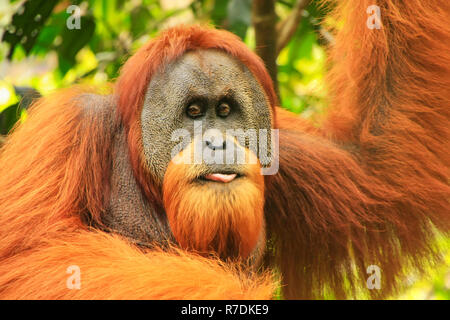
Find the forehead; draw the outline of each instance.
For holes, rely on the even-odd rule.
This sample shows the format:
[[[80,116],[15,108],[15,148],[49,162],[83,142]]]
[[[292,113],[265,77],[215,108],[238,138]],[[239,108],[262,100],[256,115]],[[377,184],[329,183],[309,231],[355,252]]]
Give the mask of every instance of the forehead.
[[[232,90],[247,91],[258,91],[264,95],[262,88],[253,75],[245,65],[235,58],[226,53],[216,49],[199,49],[192,51],[188,51],[175,61],[166,66],[155,75],[152,82],[158,83],[167,90],[181,92],[187,90],[197,92],[197,90],[199,94],[206,93],[210,95],[215,93],[219,94],[224,91]]]
[[[206,50],[202,50],[188,51],[176,61],[170,65],[171,72],[177,74],[188,73],[197,75],[204,79],[219,74],[226,77],[235,76],[244,73],[249,73],[247,67],[235,58],[222,51],[212,49]]]

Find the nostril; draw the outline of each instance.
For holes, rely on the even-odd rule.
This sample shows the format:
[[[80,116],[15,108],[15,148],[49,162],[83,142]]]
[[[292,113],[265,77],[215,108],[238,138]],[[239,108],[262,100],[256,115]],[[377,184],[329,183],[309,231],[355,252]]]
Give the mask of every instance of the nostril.
[[[226,147],[226,141],[221,142],[223,143],[218,143],[216,144],[208,140],[205,141],[207,147],[213,150],[218,150],[225,149]]]
[[[211,141],[206,140],[206,146],[211,149],[214,150],[215,150],[215,147],[213,146]]]

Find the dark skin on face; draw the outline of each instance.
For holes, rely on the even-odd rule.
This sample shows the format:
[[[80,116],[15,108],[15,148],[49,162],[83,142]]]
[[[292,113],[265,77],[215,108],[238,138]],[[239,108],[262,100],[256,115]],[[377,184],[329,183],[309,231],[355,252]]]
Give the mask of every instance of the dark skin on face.
[[[203,194],[203,198],[208,197],[204,205],[214,207],[227,207],[226,212],[215,213],[224,219],[228,216],[236,214],[236,197],[245,197],[247,184],[238,181],[248,179],[248,169],[246,164],[234,162],[225,162],[225,154],[232,147],[236,150],[245,146],[249,149],[247,137],[239,136],[235,138],[228,136],[226,131],[232,129],[247,133],[249,129],[256,130],[265,129],[269,134],[272,126],[272,115],[268,100],[262,87],[245,65],[223,52],[216,50],[197,50],[188,52],[154,76],[149,85],[141,116],[143,148],[148,167],[156,182],[162,183],[169,163],[174,155],[173,149],[178,145],[180,150],[174,152],[187,151],[190,142],[200,140],[201,151],[206,150],[212,156],[218,156],[225,163],[209,163],[202,159],[200,164],[194,164],[188,168],[186,172],[192,170],[196,173],[191,182],[191,186],[200,185],[208,187]],[[265,233],[255,224],[252,228],[259,234],[259,241],[255,243],[248,261],[253,263],[260,258],[264,247]],[[230,242],[226,245],[237,249],[228,252],[235,257],[240,244],[232,245],[233,239],[242,231],[234,230],[227,236]],[[173,136],[174,130],[184,129],[190,138],[181,142]],[[200,134],[209,133],[208,136],[199,137],[195,127],[201,124]],[[211,222],[204,224],[204,228],[210,229],[215,226]],[[216,252],[217,247],[212,244],[211,251]],[[215,190],[212,194],[206,191],[210,189]],[[203,225],[199,219],[195,224]],[[200,207],[196,212],[203,211]],[[242,223],[237,221],[232,225]]]
[[[449,150],[450,52],[446,44],[450,43],[450,4],[449,0],[409,1],[380,0],[382,31],[365,27],[369,1],[340,2],[332,19],[346,18],[330,48],[329,111],[320,129],[299,117],[275,108],[279,141],[278,150],[279,170],[270,177],[262,176],[260,164],[244,166],[245,176],[228,182],[207,180],[207,175],[224,171],[211,165],[176,165],[170,152],[181,142],[170,138],[175,129],[185,129],[192,136],[193,123],[199,120],[204,129],[270,128],[273,119],[259,80],[274,107],[276,96],[262,62],[235,36],[225,31],[192,25],[171,28],[139,50],[124,66],[111,97],[84,94],[78,87],[44,97],[31,107],[26,121],[17,126],[0,151],[0,299],[270,299],[278,287],[287,299],[391,297],[405,287],[405,277],[416,271],[424,272],[443,260],[439,237],[450,235],[450,156]],[[225,259],[248,256],[258,266],[258,255],[264,263],[263,272],[235,272],[233,265],[201,257],[191,252],[216,253]],[[66,267],[75,265],[81,269],[81,290],[68,290]],[[381,272],[381,290],[370,290],[368,266],[378,266]],[[195,50],[182,55],[189,48],[213,48],[233,53],[256,75],[258,82],[244,65],[221,51]],[[170,241],[184,250],[161,252]],[[266,273],[275,273],[282,283],[274,283]],[[130,241],[139,246],[158,250],[138,250]],[[210,142],[220,151],[219,141]]]
[[[213,153],[228,151],[232,143],[235,150],[242,147],[241,140],[225,136],[226,130],[237,129],[245,131],[249,129],[267,129],[269,134],[272,126],[272,113],[266,96],[260,84],[246,66],[236,59],[221,51],[213,49],[207,50],[202,49],[188,52],[172,63],[160,69],[152,78],[148,87],[141,115],[142,139],[144,154],[150,174],[162,190],[165,173],[175,147],[180,147],[179,151],[185,150],[190,144],[182,139],[172,139],[173,132],[182,128],[189,133],[190,140],[194,142],[194,124],[202,124],[202,134],[209,130],[214,129],[211,136],[203,141],[203,148]],[[139,188],[135,181],[127,160],[122,155],[127,154],[125,142],[121,134],[116,144],[117,156],[114,160],[112,182],[113,189],[108,213],[103,220],[106,226],[136,242],[145,245],[155,241],[162,243],[174,240],[165,215],[155,214],[155,209],[143,198]],[[220,193],[238,189],[242,186],[241,179],[246,179],[246,168],[244,164],[233,163],[229,164],[207,164],[203,162],[195,165],[196,177],[192,179],[193,184],[206,185]],[[260,255],[257,251],[263,247],[262,241],[255,249],[255,254]],[[225,141],[216,138],[215,134],[220,135]],[[245,196],[245,190],[236,190]]]
[[[149,168],[156,181],[162,183],[166,169],[172,157],[171,153],[175,146],[181,142],[177,139],[172,139],[173,132],[178,129],[184,129],[188,131],[192,140],[194,136],[194,123],[202,125],[203,133],[209,129],[214,129],[223,136],[218,139],[206,139],[204,147],[208,147],[217,151],[224,150],[227,142],[223,144],[220,138],[225,138],[225,131],[231,129],[240,129],[244,131],[251,129],[265,129],[269,130],[272,126],[271,111],[265,94],[261,86],[244,64],[223,52],[211,49],[190,51],[186,53],[176,61],[160,70],[152,79],[148,88],[141,116],[142,136],[145,157]],[[233,173],[239,174],[242,170],[238,164],[226,165],[205,165],[203,178],[211,178],[210,181],[220,181],[225,182],[232,178]]]

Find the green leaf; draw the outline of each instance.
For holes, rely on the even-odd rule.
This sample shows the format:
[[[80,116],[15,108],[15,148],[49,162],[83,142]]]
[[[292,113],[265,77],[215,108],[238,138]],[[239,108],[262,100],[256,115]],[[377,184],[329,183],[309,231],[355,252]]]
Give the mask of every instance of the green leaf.
[[[67,12],[64,10],[57,13],[52,14],[47,21],[46,25],[42,28],[37,40],[31,52],[33,54],[45,54],[50,51],[54,49],[54,42],[56,37],[62,33],[63,29],[67,28],[66,23],[67,19],[69,16]]]
[[[304,18],[301,22],[294,36],[288,45],[289,49],[288,60],[288,64],[292,65],[296,60],[300,58],[304,58],[311,59],[311,53],[313,44],[317,42],[317,37],[314,32],[313,27],[308,19]]]
[[[65,74],[75,62],[75,57],[78,52],[89,42],[92,37],[94,33],[96,24],[94,20],[91,16],[82,16],[80,23],[80,29],[74,29],[64,28],[61,34],[62,39],[62,43],[57,49],[59,61],[59,67],[62,73]]]
[[[211,19],[215,26],[225,26],[225,24],[224,23],[227,17],[227,11],[229,0],[215,0],[214,3],[214,7],[211,13]]]
[[[145,33],[147,29],[149,22],[153,18],[151,14],[147,8],[143,6],[136,6],[131,12],[131,26],[130,30],[134,38],[136,38]]]
[[[242,39],[244,39],[248,28],[251,24],[251,6],[252,0],[231,0],[228,5],[227,13],[229,24],[228,29],[237,35]]]
[[[29,54],[34,45],[44,23],[50,15],[58,1],[59,0],[34,0],[32,1],[26,1],[13,16],[11,25],[7,27],[7,31],[3,34],[2,41],[6,42],[10,44],[10,50],[8,54],[8,58],[11,59],[16,45],[21,44],[27,55]]]
[[[6,135],[11,130],[15,123],[19,120],[20,116],[20,111],[19,102],[8,107],[0,113],[0,134],[2,135]]]

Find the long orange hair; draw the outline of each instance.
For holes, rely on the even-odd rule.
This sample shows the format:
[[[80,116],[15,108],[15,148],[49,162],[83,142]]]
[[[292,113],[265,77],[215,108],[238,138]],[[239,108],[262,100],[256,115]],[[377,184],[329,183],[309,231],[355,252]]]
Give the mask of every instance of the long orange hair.
[[[125,64],[122,69],[121,74],[116,85],[116,90],[118,97],[118,110],[127,130],[131,161],[138,181],[147,197],[157,206],[161,206],[160,199],[162,199],[160,187],[147,171],[142,150],[142,145],[140,128],[140,116],[147,87],[155,72],[180,56],[186,51],[198,49],[219,49],[231,55],[246,65],[263,87],[272,109],[276,107],[278,103],[271,79],[261,59],[254,53],[235,35],[226,31],[202,27],[198,25],[184,26],[180,25],[165,31],[156,39],[139,49]]]
[[[421,269],[425,263],[440,258],[433,245],[435,230],[448,234],[450,227],[450,155],[449,151],[450,131],[450,50],[450,3],[446,0],[380,0],[382,29],[371,29],[366,26],[368,9],[372,0],[341,1],[336,8],[336,17],[344,22],[331,53],[333,65],[329,78],[332,107],[322,129],[316,129],[285,113],[275,120],[280,132],[280,173],[265,179],[265,214],[269,243],[266,262],[280,270],[285,298],[316,298],[331,293],[338,298],[355,295],[357,288],[365,287],[367,265],[378,265],[382,272],[382,289],[369,292],[377,298],[392,293],[398,286],[407,267],[411,265]],[[126,128],[130,156],[135,175],[149,201],[163,209],[161,187],[153,183],[143,161],[139,117],[147,85],[155,71],[185,52],[199,48],[216,48],[227,52],[247,65],[263,87],[274,111],[277,103],[270,79],[261,61],[234,36],[226,32],[195,26],[170,29],[141,49],[125,65],[111,97],[90,96],[75,88],[45,97],[30,109],[29,118],[10,135],[0,152],[0,298],[257,298],[270,298],[275,285],[267,274],[253,274],[216,260],[177,250],[167,252],[138,249],[126,239],[94,229],[99,224],[108,202],[113,138],[122,125]],[[79,265],[82,277],[81,290],[72,290],[66,287],[67,266]]]

